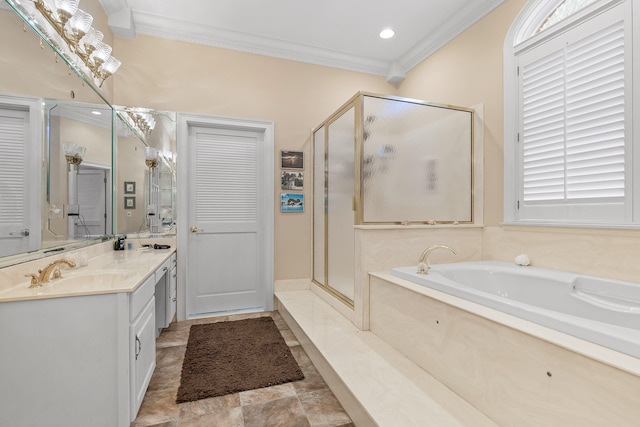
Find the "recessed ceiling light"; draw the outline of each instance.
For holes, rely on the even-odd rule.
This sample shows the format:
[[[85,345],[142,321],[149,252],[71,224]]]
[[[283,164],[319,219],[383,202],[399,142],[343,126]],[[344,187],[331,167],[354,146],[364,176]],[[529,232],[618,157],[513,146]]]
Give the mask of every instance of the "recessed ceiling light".
[[[95,110],[90,112],[93,114],[96,115],[102,115],[102,112]]]
[[[391,29],[383,29],[379,34],[380,37],[384,39],[388,39],[394,36],[395,34],[395,32]]]

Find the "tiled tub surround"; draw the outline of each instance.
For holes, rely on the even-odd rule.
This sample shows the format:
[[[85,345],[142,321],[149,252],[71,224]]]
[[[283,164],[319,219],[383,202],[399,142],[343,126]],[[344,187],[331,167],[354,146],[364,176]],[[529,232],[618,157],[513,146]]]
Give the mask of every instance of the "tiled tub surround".
[[[454,263],[433,265],[427,274],[420,274],[416,266],[398,267],[391,269],[392,275],[432,289],[489,307],[538,324],[635,357],[640,359],[640,283],[631,282],[529,266],[525,267],[497,261]]]
[[[311,284],[311,290],[360,329],[367,330],[369,326],[368,298],[369,272],[389,270],[395,266],[416,264],[421,253],[428,247],[434,244],[446,244],[454,248],[457,252],[455,256],[447,251],[435,251],[431,256],[432,263],[471,261],[482,261],[482,226],[470,224],[453,225],[449,224],[440,224],[436,225],[363,225],[354,227],[355,250],[354,281],[354,305],[352,309],[316,285]]]
[[[563,427],[568,425],[593,426],[636,426],[638,422],[638,397],[640,393],[640,360],[480,305],[398,278],[387,273],[372,273],[370,280],[370,331],[396,349],[500,425]]]
[[[154,273],[175,250],[175,244],[170,250],[128,251],[112,251],[112,241],[81,250],[90,250],[88,266],[63,271],[63,278],[82,273],[90,283],[92,272],[127,271],[127,278],[114,285],[93,281],[96,286],[87,288],[82,279],[60,291],[55,290],[55,281],[43,285],[42,292],[24,292],[28,285],[23,274],[34,273],[55,259],[74,257],[78,253],[70,252],[0,270],[3,288],[0,297],[0,335],[3,343],[0,354],[0,425],[23,426],[35,425],[96,426],[128,426],[135,409],[134,397],[146,381],[137,374],[148,375],[137,369],[140,355],[153,358],[147,368],[153,369],[155,357]],[[146,325],[148,333],[137,342],[138,328]],[[150,352],[141,351],[151,345]]]

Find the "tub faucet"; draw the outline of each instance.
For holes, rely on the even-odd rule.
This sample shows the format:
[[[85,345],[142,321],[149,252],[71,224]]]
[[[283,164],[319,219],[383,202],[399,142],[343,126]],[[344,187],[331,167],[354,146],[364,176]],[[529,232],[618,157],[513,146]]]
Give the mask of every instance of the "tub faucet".
[[[29,274],[25,277],[31,277],[31,283],[30,287],[35,287],[40,286],[50,280],[52,275],[54,279],[61,277],[61,272],[60,270],[62,265],[65,264],[71,268],[75,267],[76,263],[72,260],[66,259],[65,258],[54,261],[42,269],[38,270],[39,275],[33,274]]]
[[[425,250],[421,255],[418,264],[418,269],[417,274],[428,274],[430,267],[429,256],[432,251],[436,249],[448,249],[453,255],[457,255],[456,251],[452,248],[446,245],[437,244],[430,247]]]

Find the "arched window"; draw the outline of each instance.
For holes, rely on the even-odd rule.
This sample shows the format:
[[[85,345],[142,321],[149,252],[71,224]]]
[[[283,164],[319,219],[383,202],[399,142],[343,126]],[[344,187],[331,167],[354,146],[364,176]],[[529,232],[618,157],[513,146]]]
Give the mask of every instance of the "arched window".
[[[536,30],[535,33],[536,34],[574,14],[588,5],[594,2],[596,0],[563,0],[555,7],[551,13],[549,13]]]
[[[633,13],[633,0],[532,0],[525,7],[514,23],[505,41],[505,223],[528,225],[631,226],[640,225],[640,215],[635,207],[640,206],[640,183],[634,189],[632,176],[635,162],[640,172],[640,156],[633,156],[633,109],[636,102],[633,90]]]

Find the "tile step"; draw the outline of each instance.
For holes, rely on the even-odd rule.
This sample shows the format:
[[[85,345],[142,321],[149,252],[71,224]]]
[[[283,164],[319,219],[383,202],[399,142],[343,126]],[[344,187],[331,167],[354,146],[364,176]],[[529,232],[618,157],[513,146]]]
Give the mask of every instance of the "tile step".
[[[359,330],[348,320],[310,290],[276,291],[276,302],[278,310],[301,344],[329,386],[357,426],[399,426],[403,427],[431,425],[441,427],[499,427],[496,423],[371,332]]]

